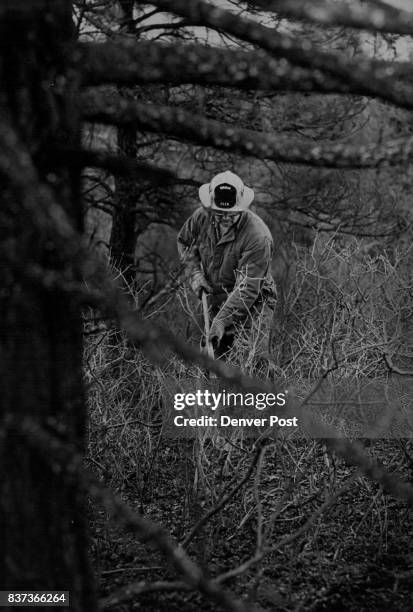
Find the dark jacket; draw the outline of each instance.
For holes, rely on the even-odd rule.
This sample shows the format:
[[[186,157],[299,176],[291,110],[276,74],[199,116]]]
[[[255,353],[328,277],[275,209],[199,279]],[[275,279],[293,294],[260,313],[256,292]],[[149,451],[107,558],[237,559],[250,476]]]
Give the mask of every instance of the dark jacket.
[[[187,275],[191,276],[195,270],[202,270],[206,279],[213,288],[212,304],[215,309],[219,307],[218,317],[223,320],[226,327],[237,321],[247,317],[251,308],[266,300],[273,302],[276,295],[274,282],[270,272],[270,267],[273,249],[273,241],[270,231],[262,219],[250,210],[242,212],[237,222],[218,241],[214,227],[214,216],[207,210],[200,206],[185,223],[178,236],[178,249],[181,259],[184,263]]]

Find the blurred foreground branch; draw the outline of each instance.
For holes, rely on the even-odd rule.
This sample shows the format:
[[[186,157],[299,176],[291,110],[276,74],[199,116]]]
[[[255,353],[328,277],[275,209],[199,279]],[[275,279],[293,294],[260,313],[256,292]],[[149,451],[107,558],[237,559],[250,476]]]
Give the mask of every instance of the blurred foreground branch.
[[[396,80],[389,73],[384,73],[377,69],[372,69],[372,65],[369,59],[359,57],[355,60],[349,59],[343,54],[321,51],[307,40],[303,41],[296,37],[281,33],[276,30],[239,16],[230,11],[218,8],[214,5],[203,0],[152,0],[152,4],[164,10],[190,19],[193,23],[222,30],[244,41],[258,46],[277,58],[284,58],[294,64],[307,68],[321,70],[354,86],[358,91],[362,90],[365,95],[372,95],[407,109],[413,109],[413,86]]]
[[[373,6],[369,3],[359,5],[354,2],[350,4],[345,1],[337,3],[330,0],[253,0],[252,4],[266,11],[273,11],[280,16],[292,18],[330,26],[340,26],[376,32],[380,32],[404,35],[413,35],[413,13],[397,9],[393,7]]]
[[[29,418],[17,423],[12,419],[3,425],[16,436],[22,437],[25,442],[42,460],[51,470],[60,475],[69,483],[91,497],[94,501],[103,506],[113,520],[127,531],[136,534],[141,542],[154,544],[171,564],[183,577],[189,588],[198,590],[224,609],[230,612],[248,612],[249,608],[221,587],[216,581],[209,579],[196,563],[191,560],[184,551],[172,537],[157,524],[137,514],[109,489],[105,488],[95,475],[83,469],[83,457],[73,448],[54,437]]]
[[[21,207],[36,228],[42,239],[48,239],[59,248],[73,272],[81,271],[87,285],[77,282],[76,275],[68,274],[68,280],[57,271],[45,271],[40,268],[33,270],[28,266],[18,268],[23,280],[34,283],[48,291],[63,291],[71,299],[82,299],[101,309],[106,316],[114,318],[136,346],[144,350],[150,359],[158,363],[165,363],[165,348],[172,351],[187,364],[195,364],[213,371],[229,384],[245,391],[274,393],[272,384],[245,375],[242,371],[223,362],[211,359],[167,330],[142,320],[140,315],[132,309],[118,282],[110,277],[106,264],[89,252],[76,232],[62,207],[55,201],[49,188],[39,183],[36,171],[24,148],[11,128],[5,126],[0,131],[0,149],[6,153],[0,157],[0,173],[7,177],[21,197]],[[413,506],[413,486],[403,481],[367,456],[360,445],[345,439],[332,438],[334,431],[316,421],[310,422],[306,419],[310,434],[322,438],[325,444],[352,465],[359,467],[364,474],[381,485],[387,492]],[[285,409],[285,416],[292,411],[299,418],[304,415],[306,399],[299,405]]]
[[[374,168],[385,164],[392,165],[407,163],[413,158],[413,137],[392,140],[386,142],[385,147],[374,144],[358,146],[327,142],[314,145],[289,138],[282,137],[278,134],[244,129],[234,125],[211,119],[172,106],[150,105],[129,101],[114,94],[105,96],[101,93],[92,89],[82,96],[82,109],[84,120],[113,125],[132,125],[139,129],[166,134],[170,137],[188,141],[197,145],[208,146],[272,161],[301,164],[317,167],[344,168]]]

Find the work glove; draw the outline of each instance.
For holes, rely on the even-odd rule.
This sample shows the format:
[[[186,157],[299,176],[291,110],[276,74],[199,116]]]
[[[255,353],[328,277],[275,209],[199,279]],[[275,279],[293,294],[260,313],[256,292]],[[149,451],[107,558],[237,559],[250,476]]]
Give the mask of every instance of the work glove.
[[[222,339],[225,332],[225,326],[222,320],[215,318],[213,321],[209,331],[208,339],[211,344],[215,347],[219,345]]]
[[[195,271],[192,275],[190,281],[190,286],[192,290],[198,298],[201,298],[202,292],[204,291],[208,293],[212,293],[212,287],[209,285],[201,271]]]

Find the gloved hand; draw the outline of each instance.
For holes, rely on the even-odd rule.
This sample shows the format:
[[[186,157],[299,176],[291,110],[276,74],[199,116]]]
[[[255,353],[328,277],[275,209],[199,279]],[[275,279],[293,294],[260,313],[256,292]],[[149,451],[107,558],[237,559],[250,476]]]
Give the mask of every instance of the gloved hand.
[[[203,290],[204,292],[211,293],[213,288],[209,285],[201,271],[195,271],[192,275],[190,281],[190,285],[192,290],[198,298],[200,298]]]
[[[208,339],[215,347],[219,345],[225,332],[225,326],[222,320],[215,318],[213,321],[209,332]]]

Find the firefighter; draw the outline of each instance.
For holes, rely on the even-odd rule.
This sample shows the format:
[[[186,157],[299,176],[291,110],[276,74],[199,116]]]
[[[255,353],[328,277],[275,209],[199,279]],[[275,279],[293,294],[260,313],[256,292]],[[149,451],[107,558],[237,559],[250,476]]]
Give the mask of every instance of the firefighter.
[[[249,209],[255,193],[234,173],[228,171],[215,175],[210,182],[200,186],[199,193],[201,204],[184,224],[178,235],[178,249],[190,286],[200,300],[203,292],[207,293],[212,317],[209,338],[218,357],[226,356],[233,345],[242,336],[245,344],[247,337],[253,344],[254,357],[268,357],[269,333],[275,305],[275,286],[270,270],[273,248],[273,239],[268,227],[260,217]]]

